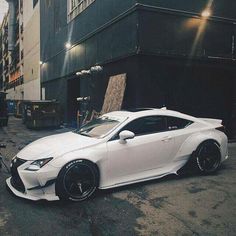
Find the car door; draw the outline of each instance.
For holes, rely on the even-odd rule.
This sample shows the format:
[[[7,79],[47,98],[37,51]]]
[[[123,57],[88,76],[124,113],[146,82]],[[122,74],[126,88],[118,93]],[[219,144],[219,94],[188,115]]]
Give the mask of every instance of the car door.
[[[146,116],[132,121],[120,130],[114,138],[107,143],[108,158],[109,166],[108,170],[111,183],[114,184],[136,180],[151,177],[153,170],[159,169],[166,165],[171,160],[174,143],[174,139],[169,134],[167,128],[166,117],[162,116]],[[119,139],[119,133],[124,130],[128,130],[134,133],[135,137],[122,144]]]

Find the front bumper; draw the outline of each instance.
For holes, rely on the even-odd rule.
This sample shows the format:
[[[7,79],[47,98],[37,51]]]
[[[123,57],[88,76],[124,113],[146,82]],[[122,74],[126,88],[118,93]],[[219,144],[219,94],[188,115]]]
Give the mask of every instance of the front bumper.
[[[49,165],[50,164],[46,165],[41,169],[37,171],[30,171],[25,169],[30,165],[32,161],[25,161],[18,158],[17,160],[13,160],[11,167],[12,176],[6,180],[6,183],[11,192],[17,196],[23,198],[36,201],[39,200],[43,200],[52,201],[59,200],[59,196],[56,196],[55,189],[55,184],[57,176],[59,172],[59,169]]]
[[[41,200],[54,201],[59,200],[59,197],[54,194],[46,194],[43,192],[39,192],[35,195],[31,195],[30,192],[26,193],[28,192],[23,193],[17,190],[12,186],[11,181],[11,177],[6,180],[6,182],[7,186],[13,194],[21,198],[22,198],[35,201]]]

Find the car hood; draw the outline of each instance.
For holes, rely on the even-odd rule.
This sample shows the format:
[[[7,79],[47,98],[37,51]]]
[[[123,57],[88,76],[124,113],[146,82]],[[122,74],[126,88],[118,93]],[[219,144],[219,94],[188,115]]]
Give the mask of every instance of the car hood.
[[[92,138],[84,136],[72,132],[68,132],[66,133],[49,136],[44,138],[42,138],[33,142],[20,151],[17,155],[17,157],[25,160],[29,160],[31,161],[50,157],[54,157],[55,158],[70,152],[81,149],[93,146],[97,144],[102,142],[102,140],[100,139]]]

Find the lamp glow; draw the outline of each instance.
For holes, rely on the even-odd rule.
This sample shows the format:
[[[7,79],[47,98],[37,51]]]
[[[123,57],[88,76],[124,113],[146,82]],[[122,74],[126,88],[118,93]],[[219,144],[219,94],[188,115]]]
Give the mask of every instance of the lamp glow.
[[[68,41],[65,45],[66,48],[69,49],[71,48],[71,43],[69,42]]]
[[[81,76],[83,74],[80,72],[76,72],[77,77],[78,76]]]
[[[201,14],[201,16],[205,18],[209,18],[211,15],[211,11],[208,9],[204,10]]]

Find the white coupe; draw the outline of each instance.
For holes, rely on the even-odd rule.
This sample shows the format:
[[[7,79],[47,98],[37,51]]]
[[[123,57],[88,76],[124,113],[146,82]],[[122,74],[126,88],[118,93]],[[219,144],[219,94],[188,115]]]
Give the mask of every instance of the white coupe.
[[[34,200],[45,199],[49,201],[63,199],[69,199],[73,201],[81,201],[86,199],[94,193],[96,189],[107,189],[162,177],[171,174],[175,174],[190,162],[202,173],[207,174],[215,172],[223,161],[228,159],[227,138],[222,129],[221,120],[197,118],[174,111],[163,109],[152,109],[147,108],[130,111],[117,111],[106,114],[90,122],[81,128],[72,132],[49,136],[38,140],[25,147],[13,159],[11,165],[11,177],[6,180],[8,188],[16,195],[23,198]]]

